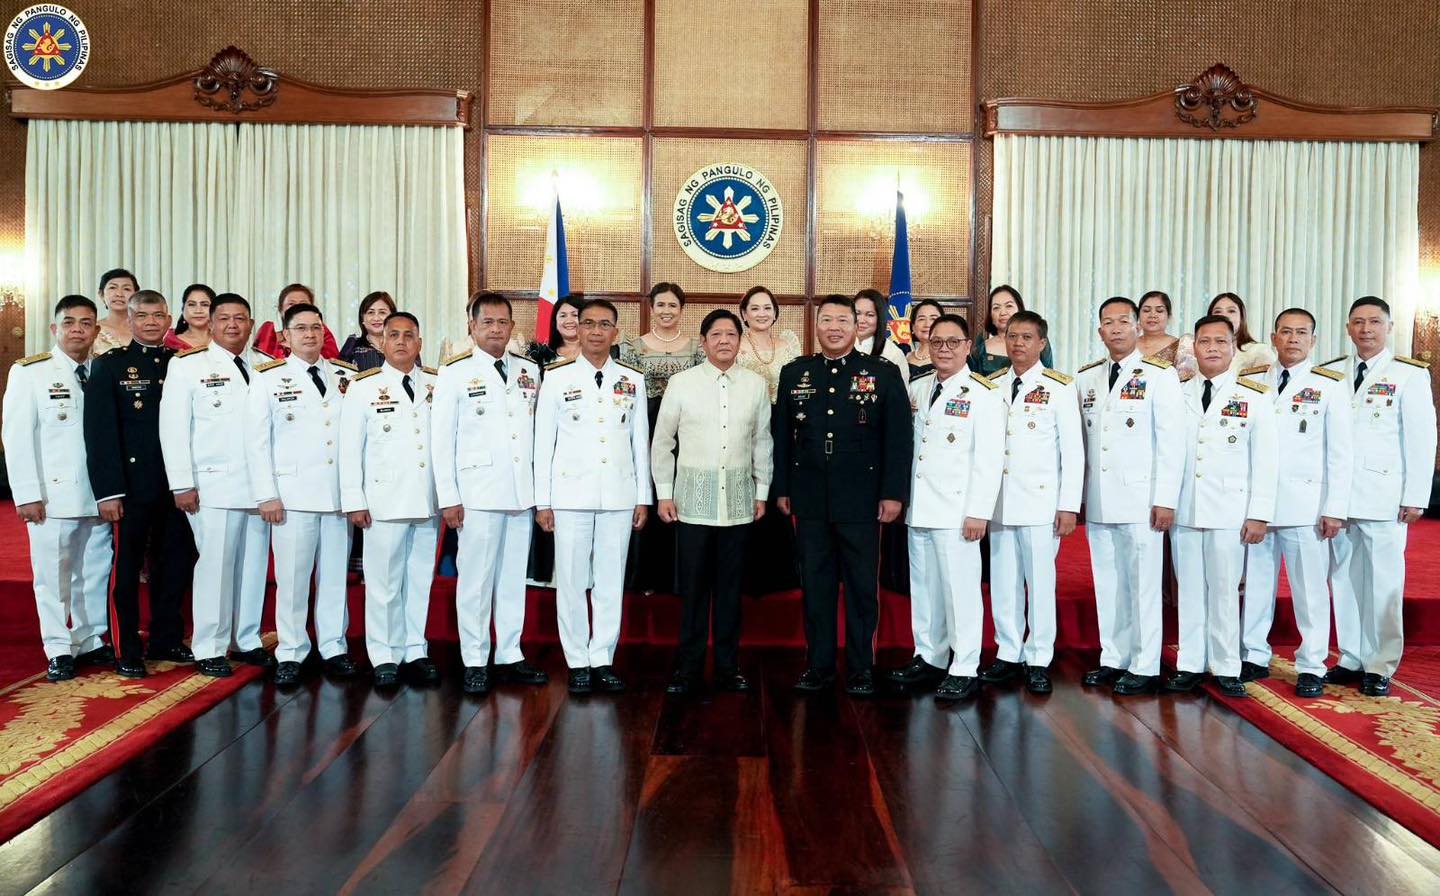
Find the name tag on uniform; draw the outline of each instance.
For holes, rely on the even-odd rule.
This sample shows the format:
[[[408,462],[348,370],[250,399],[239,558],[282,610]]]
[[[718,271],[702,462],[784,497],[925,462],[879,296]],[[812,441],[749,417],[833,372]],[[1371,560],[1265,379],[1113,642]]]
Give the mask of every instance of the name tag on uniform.
[[[1084,397],[1082,401],[1082,409],[1089,409],[1093,407],[1096,401],[1096,393],[1094,389],[1089,389]]]
[[[1248,418],[1248,403],[1237,399],[1231,399],[1221,410],[1221,417],[1244,418]]]
[[[1024,399],[1024,403],[1029,404],[1043,404],[1048,403],[1049,397],[1049,393],[1045,390],[1043,386],[1037,385],[1033,390],[1025,395]]]
[[[396,409],[393,402],[388,406],[375,407],[375,412],[377,414],[394,412]]]
[[[55,383],[48,389],[49,398],[53,400],[67,400],[71,398],[71,393],[70,388],[61,383]]]
[[[277,401],[282,402],[288,402],[297,401],[299,397],[298,393],[280,393],[276,395]]]
[[[563,401],[568,402],[580,400],[583,396],[581,389],[572,389],[566,391],[563,396]]]
[[[805,400],[813,396],[817,390],[813,388],[795,388],[790,391],[791,396],[799,400]]]
[[[963,418],[967,418],[970,410],[970,402],[959,397],[949,399],[944,408],[944,415]]]
[[[472,398],[483,397],[487,394],[487,387],[484,382],[477,378],[471,380],[467,385],[467,395]]]

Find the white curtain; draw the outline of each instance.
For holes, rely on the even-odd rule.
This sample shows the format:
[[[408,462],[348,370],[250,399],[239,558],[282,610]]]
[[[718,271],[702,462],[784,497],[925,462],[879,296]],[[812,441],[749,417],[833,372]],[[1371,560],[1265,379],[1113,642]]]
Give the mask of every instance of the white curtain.
[[[258,322],[275,318],[279,287],[297,280],[311,286],[339,342],[356,329],[358,302],[368,292],[382,288],[421,320],[427,361],[437,357],[443,339],[463,335],[468,278],[464,208],[462,138],[459,128],[168,124],[31,121],[27,147],[27,248],[33,281],[27,287],[27,351],[48,348],[48,306],[66,292],[94,296],[100,272],[118,266],[133,269],[144,286],[159,289],[174,301],[185,284],[198,281],[248,297]]]
[[[1115,294],[1137,299],[1151,288],[1168,292],[1174,304],[1171,333],[1186,334],[1217,292],[1231,291],[1246,300],[1248,325],[1254,337],[1267,342],[1275,314],[1294,305],[1312,311],[1318,322],[1317,360],[1333,357],[1347,350],[1344,322],[1349,303],[1361,295],[1379,295],[1392,305],[1395,350],[1408,352],[1418,299],[1418,144],[1174,139],[1130,139],[1000,136],[995,139],[991,285],[1015,285],[1031,308],[1047,318],[1057,368],[1071,371],[1104,353],[1096,332],[1098,303]]]

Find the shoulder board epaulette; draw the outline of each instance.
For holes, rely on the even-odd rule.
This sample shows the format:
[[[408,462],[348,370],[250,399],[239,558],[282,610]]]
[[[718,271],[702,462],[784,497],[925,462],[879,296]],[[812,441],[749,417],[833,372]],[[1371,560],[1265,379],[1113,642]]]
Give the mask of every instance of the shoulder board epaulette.
[[[1238,377],[1236,381],[1238,384],[1255,391],[1264,394],[1269,391],[1269,387],[1265,385],[1243,377]]]
[[[182,358],[206,351],[209,344],[186,349],[175,354],[175,358]]]
[[[14,364],[25,366],[47,360],[51,357],[51,353],[45,352],[18,359]]]
[[[1346,361],[1348,356],[1344,355],[1323,362],[1314,366],[1321,367],[1331,367],[1332,365],[1341,364]]]
[[[1007,366],[990,374],[988,378],[993,381],[1000,379],[1010,372],[1010,367]]]
[[[333,365],[352,372],[358,372],[358,368],[354,364],[338,359],[330,359],[330,363]]]
[[[274,360],[279,358],[264,350],[254,346],[250,349],[256,354],[262,357]]]
[[[534,359],[527,355],[519,352],[511,351],[507,353],[517,359],[531,363],[535,363]]]
[[[357,374],[355,377],[351,378],[352,382],[355,382],[378,374],[382,368],[373,368]]]
[[[1096,367],[1104,363],[1104,358],[1090,363],[1080,368],[1077,372],[1083,372]]]
[[[471,356],[471,351],[467,350],[452,355],[443,359],[440,366],[448,366],[465,359]]]
[[[283,366],[286,362],[284,360],[274,359],[255,366],[255,372],[263,372]]]
[[[562,359],[548,364],[545,368],[546,371],[554,370],[576,362],[576,358],[569,358],[567,359]]]
[[[645,375],[645,371],[641,368],[625,361],[616,359],[617,364],[641,375]]]
[[[1147,356],[1141,359],[1145,363],[1164,369],[1170,368],[1174,365],[1170,362],[1155,356]]]
[[[1326,378],[1336,381],[1342,381],[1344,377],[1343,373],[1324,367],[1312,367],[1311,370],[1314,373]]]
[[[972,372],[971,375],[972,380],[982,384],[987,388],[991,390],[995,390],[999,387],[993,383],[987,378],[978,373]]]
[[[1423,369],[1428,369],[1430,366],[1429,362],[1410,357],[1398,355],[1394,357],[1396,361]]]
[[[1058,371],[1048,368],[1044,370],[1042,375],[1067,386],[1074,381],[1074,377]]]
[[[436,368],[422,365],[421,369],[425,373],[429,375],[434,376],[438,374]]]
[[[914,383],[935,375],[936,372],[933,368],[920,374],[911,376],[909,382],[913,384]]]
[[[1267,364],[1261,364],[1252,366],[1242,369],[1239,373],[1240,376],[1248,377],[1263,374],[1269,371],[1271,365]]]

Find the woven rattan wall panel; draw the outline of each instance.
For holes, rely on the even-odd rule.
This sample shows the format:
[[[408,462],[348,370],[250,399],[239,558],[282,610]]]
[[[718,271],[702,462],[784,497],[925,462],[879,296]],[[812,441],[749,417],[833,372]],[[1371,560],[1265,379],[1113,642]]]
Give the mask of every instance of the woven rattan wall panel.
[[[825,0],[819,11],[819,122],[822,129],[933,132],[964,132],[971,128],[975,103],[972,97],[970,68],[971,0]]]
[[[492,0],[490,93],[488,113],[490,123],[504,125],[553,125],[640,126],[643,114],[643,0],[589,0],[583,4],[567,0]]]
[[[642,150],[639,138],[496,136],[489,141],[487,248],[487,289],[537,289],[541,274],[554,175],[558,176],[567,239],[571,288],[591,292],[636,292],[639,288],[642,251]]]
[[[710,0],[665,0],[656,4],[654,123],[664,126],[684,126],[805,129],[806,107],[808,0],[732,0],[723,6],[723,12]],[[735,30],[737,21],[745,24],[742,31]]]
[[[891,259],[896,179],[907,193],[906,209],[911,250],[912,287],[915,295],[961,295],[968,290],[970,146],[964,143],[824,142],[819,144],[816,253],[816,293],[852,293],[863,287],[888,288]]]
[[[804,290],[805,253],[806,149],[805,141],[656,138],[653,159],[653,281],[675,281],[688,291],[741,293],[757,282],[783,293],[798,293]],[[675,195],[686,179],[703,165],[734,162],[753,166],[773,182],[785,209],[780,240],[767,258],[752,269],[737,273],[718,273],[703,269],[686,256],[675,237],[672,216]]]

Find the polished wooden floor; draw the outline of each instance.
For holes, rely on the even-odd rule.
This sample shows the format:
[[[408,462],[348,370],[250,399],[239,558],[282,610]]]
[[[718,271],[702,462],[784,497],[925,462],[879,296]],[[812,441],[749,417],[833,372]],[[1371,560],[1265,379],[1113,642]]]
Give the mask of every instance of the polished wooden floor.
[[[1060,659],[1055,694],[1039,699],[1013,688],[987,690],[974,704],[946,709],[926,697],[853,701],[839,694],[803,699],[788,688],[803,663],[798,651],[758,651],[744,657],[760,692],[676,702],[663,696],[668,654],[641,647],[621,654],[616,666],[634,685],[624,696],[571,699],[564,693],[561,656],[552,648],[538,657],[556,678],[546,689],[507,688],[480,700],[462,696],[454,673],[439,688],[377,693],[364,682],[342,685],[312,679],[291,695],[254,682],[0,849],[0,893],[359,893],[632,894],[1088,893],[1393,894],[1440,892],[1440,854],[1208,697],[1118,699],[1079,688],[1080,657]]]

